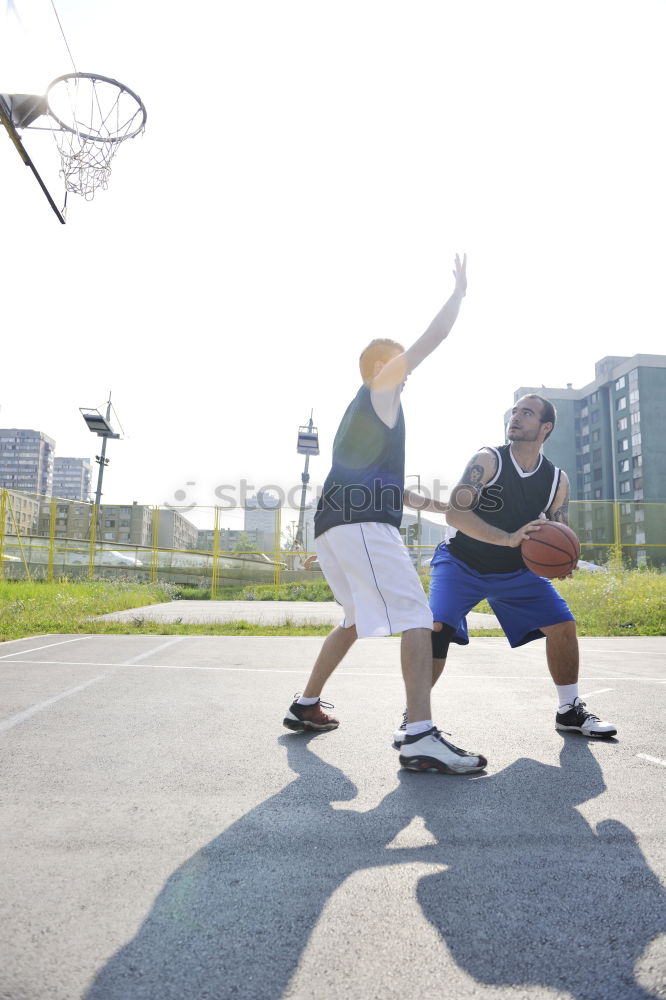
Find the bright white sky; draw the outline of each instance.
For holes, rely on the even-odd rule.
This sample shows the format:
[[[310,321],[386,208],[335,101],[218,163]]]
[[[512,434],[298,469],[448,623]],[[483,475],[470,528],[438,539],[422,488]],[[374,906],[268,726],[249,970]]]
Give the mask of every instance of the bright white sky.
[[[452,289],[451,266],[455,252],[468,252],[469,293],[451,337],[410,377],[403,398],[407,422],[407,473],[451,485],[476,447],[503,440],[502,417],[519,385],[582,386],[594,379],[594,362],[607,354],[665,353],[666,149],[663,141],[666,7],[663,0],[408,2],[385,0],[265,0],[187,4],[159,0],[54,0],[78,69],[116,77],[142,96],[149,114],[146,134],[120,147],[109,188],[90,203],[70,195],[67,226],[60,225],[2,129],[3,367],[0,425],[39,428],[55,438],[59,455],[93,456],[98,449],[77,408],[102,405],[110,389],[127,438],[109,445],[104,501],[174,502],[176,490],[186,491],[186,503],[212,504],[220,484],[298,485],[303,464],[295,449],[297,429],[313,408],[323,454],[311,462],[312,483],[323,483],[339,418],[360,384],[356,358],[369,339],[385,335],[409,344],[421,334]],[[40,92],[71,65],[49,0],[2,0],[0,92]],[[57,191],[57,153],[49,134],[23,134]]]

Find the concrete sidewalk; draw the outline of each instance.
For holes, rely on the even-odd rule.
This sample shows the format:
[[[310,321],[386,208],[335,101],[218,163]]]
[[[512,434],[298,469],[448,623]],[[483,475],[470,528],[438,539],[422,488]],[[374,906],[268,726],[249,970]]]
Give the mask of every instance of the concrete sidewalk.
[[[238,601],[180,600],[112,613],[100,617],[104,619],[120,621],[131,621],[137,618],[164,623],[182,623],[186,624],[221,623],[243,620],[255,624],[281,625],[289,622],[297,625],[314,624],[338,624],[342,618],[341,608],[336,602],[282,601]],[[467,619],[469,628],[500,628],[496,616],[471,612]]]

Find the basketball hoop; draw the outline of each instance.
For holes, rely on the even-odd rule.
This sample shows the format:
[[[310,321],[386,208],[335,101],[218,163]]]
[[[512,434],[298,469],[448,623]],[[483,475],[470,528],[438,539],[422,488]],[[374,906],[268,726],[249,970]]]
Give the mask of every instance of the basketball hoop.
[[[142,101],[134,92],[116,80],[95,74],[77,72],[58,77],[49,85],[46,95],[48,113],[58,125],[52,129],[61,157],[61,172],[64,179],[66,191],[82,195],[87,200],[91,200],[98,188],[106,189],[111,171],[111,162],[121,143],[144,131],[147,114]]]

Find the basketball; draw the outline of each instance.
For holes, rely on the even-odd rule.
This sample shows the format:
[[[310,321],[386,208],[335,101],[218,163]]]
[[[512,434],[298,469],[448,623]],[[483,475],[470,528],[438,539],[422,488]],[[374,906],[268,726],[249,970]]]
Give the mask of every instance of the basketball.
[[[530,537],[521,543],[521,554],[526,567],[539,576],[550,578],[561,578],[567,576],[575,567],[580,556],[580,543],[574,531],[569,527],[559,522],[544,520],[538,531],[533,532]]]

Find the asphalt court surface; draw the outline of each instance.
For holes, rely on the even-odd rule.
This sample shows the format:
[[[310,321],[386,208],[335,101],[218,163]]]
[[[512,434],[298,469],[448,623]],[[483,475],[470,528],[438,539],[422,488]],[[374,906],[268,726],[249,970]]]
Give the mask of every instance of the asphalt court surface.
[[[512,652],[503,639],[481,638],[453,651],[433,698],[435,719],[461,746],[487,754],[487,772],[468,778],[402,772],[389,740],[404,705],[397,638],[357,642],[326,690],[342,723],[337,731],[312,737],[287,732],[280,723],[293,694],[302,687],[322,640],[306,638],[51,635],[0,644],[0,746],[2,801],[0,824],[0,1000],[202,1000],[206,998],[401,998],[436,993],[443,998],[579,998],[585,1000],[666,997],[666,931],[664,830],[666,639],[582,639],[581,692],[594,712],[618,724],[618,740],[594,741],[554,731],[555,700],[541,641]]]

